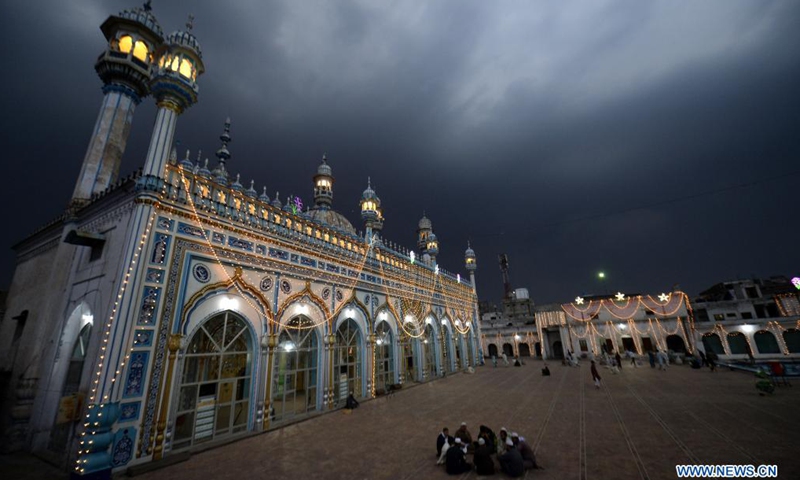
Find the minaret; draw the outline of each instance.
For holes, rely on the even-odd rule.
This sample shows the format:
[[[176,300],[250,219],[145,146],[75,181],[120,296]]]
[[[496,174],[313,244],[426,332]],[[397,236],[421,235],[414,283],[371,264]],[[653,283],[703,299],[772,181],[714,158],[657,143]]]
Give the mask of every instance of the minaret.
[[[472,283],[473,293],[477,294],[475,280],[475,272],[477,268],[476,257],[475,253],[468,241],[468,247],[465,252],[465,267],[468,272],[469,270],[471,285]]]
[[[436,256],[439,251],[439,246],[437,238],[432,229],[432,223],[423,212],[423,216],[418,223],[418,247],[419,247],[424,258],[425,253],[430,257],[432,265],[436,265]]]
[[[107,48],[100,56],[95,65],[95,69],[103,82],[104,98],[70,203],[71,207],[78,207],[87,202],[93,195],[103,191],[117,179],[122,156],[125,150],[135,108],[150,92],[150,83],[154,68],[154,52],[163,44],[163,32],[152,12],[149,0],[142,7],[121,11],[118,16],[109,16],[100,27],[108,42]]]
[[[360,204],[361,210],[361,216],[365,224],[366,238],[369,243],[374,236],[376,242],[380,242],[380,233],[383,227],[383,218],[381,206],[381,202],[375,191],[371,187],[371,183],[368,176],[368,188],[363,192]]]
[[[178,116],[197,101],[199,89],[196,83],[197,77],[204,72],[200,45],[191,31],[193,27],[193,17],[190,15],[186,31],[176,31],[168,36],[164,45],[156,52],[158,57],[158,66],[154,74],[150,87],[158,108],[149,148],[143,169],[143,176],[139,184],[146,190],[160,191],[163,181],[164,170],[169,151],[172,145]]]
[[[331,207],[333,196],[333,190],[332,190],[334,179],[331,168],[327,163],[327,159],[325,154],[323,154],[322,161],[317,170],[317,174],[313,177],[314,185],[314,193],[315,209],[328,209]]]
[[[426,216],[423,212],[423,216],[418,223],[417,236],[418,234],[417,245],[420,251],[419,254],[421,258],[427,252],[428,237],[432,232],[432,223]]]

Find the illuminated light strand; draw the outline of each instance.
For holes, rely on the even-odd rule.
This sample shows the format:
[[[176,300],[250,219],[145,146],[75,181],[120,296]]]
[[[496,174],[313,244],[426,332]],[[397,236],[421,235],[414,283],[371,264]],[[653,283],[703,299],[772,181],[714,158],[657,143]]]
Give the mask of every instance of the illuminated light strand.
[[[103,336],[103,341],[99,357],[100,361],[95,370],[95,378],[91,383],[91,387],[87,409],[91,410],[97,406],[101,408],[104,404],[96,404],[99,379],[106,361],[105,357],[110,354],[107,346],[112,326],[116,317],[120,304],[122,298],[125,292],[137,259],[142,250],[151,226],[155,217],[155,211],[153,211],[149,217],[147,226],[141,237],[136,251],[133,256],[123,280],[119,288],[117,296],[109,318],[104,327]],[[84,451],[82,447],[80,449],[81,453],[76,460],[76,471],[82,473],[86,470],[80,466],[85,464],[89,461],[83,458],[83,453],[88,453],[88,450]],[[91,426],[90,422],[85,422],[80,437],[80,446],[86,445],[86,436]],[[91,417],[91,412],[84,415],[87,419]],[[99,422],[94,422],[94,426],[99,426]],[[109,395],[105,395],[102,399],[106,400]],[[90,434],[94,435],[96,431],[92,430]],[[94,441],[89,441],[90,444]]]
[[[234,279],[228,273],[227,269],[219,257],[216,250],[209,237],[206,233],[206,229],[200,217],[190,193],[189,188],[188,181],[185,176],[183,166],[181,166],[180,171],[183,183],[187,196],[188,201],[205,241],[217,263],[221,268],[229,283],[233,285],[239,294],[252,309],[257,312],[261,312],[263,310],[255,306]],[[326,317],[323,313],[323,319],[319,322],[299,322],[295,325],[286,324],[282,327],[297,330],[307,330],[316,328],[321,325],[328,323],[337,316],[345,305],[343,302],[332,314]],[[268,314],[262,315],[267,322],[274,325],[281,326],[280,322],[271,318]],[[368,256],[364,255],[364,263]],[[278,284],[273,288],[281,288]],[[370,244],[367,248],[371,248]],[[230,265],[235,268],[235,265]]]

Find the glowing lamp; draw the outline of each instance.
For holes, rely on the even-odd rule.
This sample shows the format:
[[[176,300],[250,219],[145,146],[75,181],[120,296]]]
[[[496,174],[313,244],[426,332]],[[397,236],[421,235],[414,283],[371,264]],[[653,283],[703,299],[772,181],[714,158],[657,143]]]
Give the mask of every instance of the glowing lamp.
[[[792,284],[796,287],[796,289],[800,290],[800,277],[793,277],[791,280]]]
[[[605,273],[603,272],[599,272],[598,274],[598,278],[600,279],[604,279],[605,277]]]
[[[754,331],[755,329],[756,328],[752,325],[749,324],[745,324],[740,326],[741,330],[746,333],[750,333]]]

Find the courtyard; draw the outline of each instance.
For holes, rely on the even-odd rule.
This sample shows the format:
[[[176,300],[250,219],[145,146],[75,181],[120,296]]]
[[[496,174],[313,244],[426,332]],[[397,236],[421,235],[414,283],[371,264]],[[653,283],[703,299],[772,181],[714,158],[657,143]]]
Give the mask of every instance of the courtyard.
[[[188,461],[141,475],[142,479],[206,478],[231,479],[258,478],[385,479],[448,478],[443,467],[435,465],[435,438],[444,425],[454,432],[464,420],[475,438],[481,423],[498,432],[502,426],[527,438],[545,470],[528,471],[527,478],[554,479],[675,479],[675,464],[778,464],[779,478],[800,478],[800,458],[797,454],[797,433],[800,429],[799,386],[778,388],[771,398],[757,395],[752,375],[721,369],[712,374],[708,369],[693,370],[686,366],[671,366],[668,371],[625,365],[620,375],[601,368],[604,386],[597,391],[591,381],[587,362],[574,369],[550,362],[552,377],[540,376],[541,361],[530,361],[522,367],[479,367],[474,375],[460,374],[402,390],[392,397],[366,401],[351,414],[339,411],[192,455]],[[474,472],[460,478],[476,478]]]

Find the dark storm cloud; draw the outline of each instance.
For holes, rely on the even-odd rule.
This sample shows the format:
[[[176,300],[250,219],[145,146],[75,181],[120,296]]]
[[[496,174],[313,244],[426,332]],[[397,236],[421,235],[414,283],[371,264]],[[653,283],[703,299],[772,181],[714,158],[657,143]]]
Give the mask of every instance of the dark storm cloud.
[[[290,192],[311,201],[310,179],[323,152],[327,152],[336,177],[334,206],[358,226],[357,201],[369,175],[387,213],[385,236],[412,249],[417,220],[425,209],[442,244],[440,262],[446,270],[461,271],[468,237],[479,255],[478,288],[482,298],[498,298],[502,290],[495,255],[508,252],[514,286],[528,286],[536,302],[563,301],[579,293],[608,290],[656,293],[678,283],[690,293],[737,275],[796,274],[799,256],[791,247],[800,230],[790,215],[797,175],[774,179],[797,169],[800,138],[793,129],[800,123],[800,60],[794,51],[800,40],[796,22],[800,8],[795,2],[727,1],[705,2],[476,2],[260,1],[183,3],[154,1],[154,11],[166,32],[183,27],[188,13],[196,15],[195,32],[202,44],[207,73],[200,78],[200,102],[180,117],[176,136],[181,149],[213,158],[224,117],[233,119],[230,170],[285,198]],[[12,22],[1,32],[7,68],[0,103],[7,160],[4,173],[13,181],[2,192],[11,228],[7,246],[58,214],[70,196],[102,96],[92,63],[105,46],[98,25],[110,14],[135,5],[128,1],[82,1],[70,2],[15,2],[2,7]],[[137,110],[122,171],[130,172],[143,163],[155,110],[149,98]],[[7,284],[13,260],[9,252],[0,259]],[[609,273],[607,285],[598,285],[594,275],[601,268]],[[730,191],[724,187],[770,179]]]

